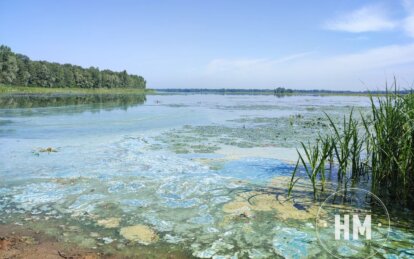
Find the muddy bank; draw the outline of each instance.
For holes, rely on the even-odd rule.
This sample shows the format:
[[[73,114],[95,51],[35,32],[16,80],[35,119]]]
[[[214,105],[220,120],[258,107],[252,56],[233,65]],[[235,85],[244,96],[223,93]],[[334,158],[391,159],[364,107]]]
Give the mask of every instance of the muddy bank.
[[[105,255],[98,252],[82,248],[80,248],[70,244],[59,242],[55,239],[32,229],[28,229],[22,226],[4,225],[0,225],[0,258],[40,258],[44,259],[61,258],[91,259],[96,258],[117,258],[110,255]]]
[[[193,258],[189,255],[175,251],[166,252],[162,249],[158,250],[141,248],[131,253],[126,254],[121,251],[117,253],[110,253],[104,252],[98,249],[87,249],[72,243],[61,242],[56,238],[24,226],[10,225],[0,225],[0,259],[17,258],[50,259],[60,259],[64,258],[69,259],[88,259],[103,258],[107,259],[122,258],[163,258],[176,259]]]

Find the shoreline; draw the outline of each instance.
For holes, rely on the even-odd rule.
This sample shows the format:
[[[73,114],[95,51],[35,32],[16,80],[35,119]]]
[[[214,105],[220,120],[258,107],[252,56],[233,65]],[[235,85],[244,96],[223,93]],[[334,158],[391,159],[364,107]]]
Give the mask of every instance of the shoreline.
[[[255,91],[239,89],[228,89],[234,91],[220,91],[215,89],[211,89],[207,91],[203,91],[203,89],[199,89],[191,91],[187,91],[184,89],[176,89],[176,91],[172,91],[171,89],[149,89],[127,88],[98,88],[58,87],[19,86],[16,86],[0,84],[0,95],[17,94],[63,94],[61,95],[72,94],[74,95],[79,94],[89,95],[110,94],[116,95],[127,94],[140,94],[163,95],[239,95],[266,95],[268,96],[273,95],[277,97],[304,96],[378,96],[382,96],[386,93],[371,92],[334,92],[328,91],[326,92],[322,91],[318,92],[304,91],[295,91],[291,93],[275,94],[273,90],[263,91]]]
[[[108,258],[115,258],[112,256],[105,256],[98,252],[91,249],[82,248],[73,244],[61,242],[57,239],[35,230],[22,226],[7,224],[0,224],[0,258],[28,258],[26,257],[35,258],[77,258],[81,259]]]
[[[60,239],[65,233],[61,232],[61,237],[48,234],[42,230],[35,229],[26,225],[4,224],[0,224],[0,259],[13,258],[53,259],[69,258],[78,259],[94,259],[103,258],[107,259],[126,258],[158,258],[181,259],[194,258],[187,251],[177,248],[172,249],[167,247],[162,248],[158,245],[152,246],[141,245],[133,242],[126,243],[124,249],[115,249],[117,248],[108,249],[109,245],[106,248],[102,246],[95,248],[88,248],[74,242],[68,242]]]

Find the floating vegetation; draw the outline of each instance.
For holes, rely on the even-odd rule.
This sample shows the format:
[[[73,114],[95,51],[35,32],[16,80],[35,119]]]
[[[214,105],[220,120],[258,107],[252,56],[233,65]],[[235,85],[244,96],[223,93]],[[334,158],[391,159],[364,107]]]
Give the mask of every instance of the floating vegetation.
[[[297,147],[297,139],[304,141],[317,138],[319,134],[326,131],[329,125],[327,122],[323,122],[318,118],[311,115],[306,117],[295,117],[294,123],[290,117],[272,118],[260,118],[235,120],[233,121],[244,125],[251,125],[248,127],[244,126],[237,127],[233,127],[221,125],[197,126],[192,126],[188,125],[181,129],[169,131],[164,134],[157,137],[157,140],[168,143],[170,149],[176,153],[213,153],[218,150],[224,145],[242,148],[267,147]]]
[[[97,221],[97,224],[100,226],[107,228],[116,228],[118,227],[120,222],[120,218],[116,218],[112,217],[111,218],[103,219]]]
[[[150,227],[143,225],[133,225],[135,226],[130,226],[122,228],[121,227],[120,234],[122,236],[128,240],[137,242],[141,244],[148,245],[157,242],[159,238],[155,231],[150,228]]]
[[[296,200],[286,198],[283,191],[270,188],[255,190],[239,193],[234,200],[223,205],[223,211],[232,216],[232,219],[249,218],[255,217],[255,213],[270,213],[272,217],[275,217],[284,220],[306,220],[315,218],[319,207],[310,200],[305,198]]]
[[[45,152],[49,153],[53,153],[58,152],[58,150],[54,148],[50,147],[46,147],[48,148],[40,148],[38,151],[42,153],[47,153]]]

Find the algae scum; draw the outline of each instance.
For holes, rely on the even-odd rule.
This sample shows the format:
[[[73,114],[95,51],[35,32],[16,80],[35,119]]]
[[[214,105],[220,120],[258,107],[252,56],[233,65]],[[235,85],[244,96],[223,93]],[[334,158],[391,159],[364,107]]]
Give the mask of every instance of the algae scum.
[[[364,97],[327,97],[297,96],[281,98],[269,96],[175,95],[146,96],[145,104],[115,109],[112,98],[109,110],[104,104],[45,104],[44,96],[41,105],[6,106],[0,110],[0,204],[1,224],[17,224],[36,229],[63,242],[71,242],[80,246],[121,256],[139,255],[145,252],[146,256],[158,258],[170,251],[176,252],[180,257],[218,258],[272,258],[277,257],[294,258],[331,257],[319,246],[315,231],[315,218],[319,205],[313,202],[308,183],[301,179],[292,199],[287,199],[287,186],[297,158],[296,151],[300,141],[312,140],[328,128],[323,112],[328,113],[338,120],[353,107],[363,113],[370,101]],[[393,226],[387,245],[369,249],[378,249],[387,258],[410,258],[414,256],[414,238],[411,221],[401,220]],[[343,250],[342,255],[364,256],[357,251]]]

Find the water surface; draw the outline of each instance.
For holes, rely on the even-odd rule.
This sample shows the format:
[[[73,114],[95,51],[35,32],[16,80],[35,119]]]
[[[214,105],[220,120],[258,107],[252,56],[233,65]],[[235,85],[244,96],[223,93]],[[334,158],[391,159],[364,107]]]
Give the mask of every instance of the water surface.
[[[296,149],[301,141],[312,141],[327,129],[324,111],[337,120],[353,108],[364,113],[369,107],[368,97],[325,96],[292,96],[288,97],[236,95],[148,95],[139,97],[68,97],[60,96],[46,97],[10,96],[0,98],[0,213],[2,222],[36,227],[49,234],[85,247],[127,255],[144,246],[136,242],[130,242],[120,233],[123,227],[145,225],[156,233],[160,240],[144,247],[151,249],[180,249],[188,251],[189,255],[202,258],[266,258],[279,256],[289,258],[330,257],[318,244],[315,233],[315,221],[311,214],[318,205],[311,203],[307,183],[303,181],[302,195],[295,207],[280,207],[274,197],[285,198],[287,182],[297,159]],[[395,226],[391,238],[395,241],[382,251],[389,258],[409,258],[413,256],[414,237],[410,228]],[[257,196],[251,205],[245,201],[270,186],[275,193]],[[113,218],[119,223],[109,227],[101,223]],[[285,212],[290,209],[297,214],[291,216]]]

